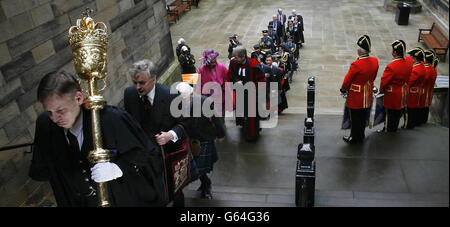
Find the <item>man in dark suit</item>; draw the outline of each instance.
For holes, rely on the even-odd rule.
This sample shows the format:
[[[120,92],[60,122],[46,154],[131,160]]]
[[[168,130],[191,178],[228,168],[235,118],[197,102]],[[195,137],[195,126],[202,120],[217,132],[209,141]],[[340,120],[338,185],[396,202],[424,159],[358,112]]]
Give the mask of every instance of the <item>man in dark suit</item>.
[[[40,82],[37,96],[46,111],[38,117],[36,125],[33,157],[28,175],[33,179],[39,181],[49,181],[58,206],[73,207],[98,206],[97,186],[96,182],[107,182],[108,187],[109,201],[112,206],[164,206],[164,194],[163,169],[160,152],[156,145],[148,140],[138,122],[122,109],[106,105],[100,112],[102,135],[102,148],[110,151],[111,157],[110,162],[101,162],[92,166],[88,160],[88,153],[94,149],[92,135],[91,116],[90,111],[82,106],[84,99],[79,85],[75,77],[63,71],[48,73]]]
[[[299,39],[298,43],[296,43],[300,48],[304,42],[305,42],[303,33],[304,29],[303,17],[299,14],[298,15],[295,9],[292,10],[292,15],[289,16],[289,20],[295,21],[294,22],[294,26],[295,30],[299,33]]]
[[[265,60],[265,64],[270,68],[273,76],[266,79],[270,82],[277,82],[278,84],[278,99],[279,99],[277,103],[278,105],[278,112],[281,113],[284,109],[288,108],[288,105],[286,95],[287,89],[286,85],[288,85],[288,81],[284,79],[285,75],[285,73],[282,69],[277,66],[273,65],[273,57],[270,55],[268,55]]]
[[[176,142],[184,137],[183,129],[180,123],[179,119],[173,117],[170,111],[170,107],[172,100],[176,98],[179,94],[170,94],[170,87],[155,82],[157,78],[155,73],[153,64],[150,60],[144,59],[133,64],[129,71],[131,77],[134,84],[134,86],[126,88],[124,94],[124,107],[126,111],[136,118],[141,125],[147,135],[151,139],[155,139],[160,146],[169,146]],[[174,206],[184,206],[184,196],[182,192],[178,197],[174,199]]]
[[[286,22],[287,18],[285,14],[284,15],[281,8],[279,8],[278,10],[277,17],[279,22],[280,20],[282,31],[282,40],[286,39],[285,38],[285,32]]]
[[[242,44],[238,39],[238,35],[236,34],[232,35],[234,36],[229,37],[229,41],[228,54],[228,59],[231,59],[232,57],[232,55],[233,49],[237,47],[238,46],[242,45]]]
[[[273,21],[270,21],[268,26],[272,26],[273,31],[276,32],[277,36],[276,41],[275,39],[277,45],[279,45],[283,37],[282,33],[283,29],[281,23],[278,19],[276,15],[273,15]]]

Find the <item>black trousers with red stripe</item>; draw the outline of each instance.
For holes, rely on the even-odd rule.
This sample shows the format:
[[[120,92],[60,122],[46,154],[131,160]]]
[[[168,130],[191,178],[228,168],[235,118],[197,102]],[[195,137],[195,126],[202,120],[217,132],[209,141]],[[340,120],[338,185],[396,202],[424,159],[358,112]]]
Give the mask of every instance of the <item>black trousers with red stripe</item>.
[[[368,108],[357,109],[353,109],[349,108],[350,112],[351,128],[351,132],[350,136],[353,140],[360,141],[364,140],[365,137],[366,113],[368,110]]]

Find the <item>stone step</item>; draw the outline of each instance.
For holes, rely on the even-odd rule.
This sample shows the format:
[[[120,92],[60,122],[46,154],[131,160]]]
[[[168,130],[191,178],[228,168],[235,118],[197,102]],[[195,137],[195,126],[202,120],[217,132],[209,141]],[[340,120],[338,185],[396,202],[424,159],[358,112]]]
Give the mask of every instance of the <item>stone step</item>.
[[[230,186],[212,185],[213,200],[200,199],[200,192],[196,190],[200,184],[196,182],[189,185],[184,191],[185,196],[186,206],[193,207],[295,207],[295,193],[293,189],[285,188],[258,188],[250,187]]]
[[[212,200],[200,199],[200,192],[195,190],[199,187],[199,183],[193,182],[184,191],[186,202],[186,206],[191,207],[295,207],[295,189],[287,188],[264,188],[236,186],[227,186],[213,185],[212,191],[214,199]],[[316,189],[315,194],[315,207],[445,207],[449,205],[449,193],[391,193],[369,192],[347,191],[329,191]]]

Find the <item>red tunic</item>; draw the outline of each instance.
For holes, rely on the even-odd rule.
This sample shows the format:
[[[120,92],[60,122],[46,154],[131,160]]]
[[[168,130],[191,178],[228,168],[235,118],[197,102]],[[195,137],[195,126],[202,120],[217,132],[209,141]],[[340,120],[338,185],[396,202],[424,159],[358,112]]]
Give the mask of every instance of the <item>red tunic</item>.
[[[431,83],[432,75],[433,74],[432,69],[433,67],[429,65],[425,65],[425,76],[423,80],[423,84],[420,95],[421,97],[419,101],[419,108],[425,108],[428,101],[427,102],[428,96],[429,84]]]
[[[409,64],[413,65],[414,62],[411,56],[406,56],[405,59]]]
[[[425,77],[426,73],[425,71],[425,67],[423,63],[418,63],[413,66],[413,69],[408,83],[409,91],[407,97],[407,107],[410,108],[420,108],[419,103],[421,94],[421,90],[423,85],[423,81]]]
[[[434,67],[430,65],[431,76],[427,82],[427,91],[425,107],[429,107],[430,106],[432,102],[432,98],[433,94],[434,86],[437,76],[437,71]]]
[[[376,77],[379,65],[378,64],[378,59],[374,57],[366,56],[360,56],[356,61],[352,63],[346,76],[341,87],[341,89],[348,91],[347,102],[347,107],[353,109],[369,108],[372,104],[373,98],[373,83]]]
[[[388,109],[400,110],[406,107],[406,97],[408,88],[407,86],[409,77],[411,73],[412,69],[412,63],[407,60],[403,58],[397,58],[387,65],[381,79],[380,86],[380,92],[383,91],[384,93],[384,101],[383,106]]]

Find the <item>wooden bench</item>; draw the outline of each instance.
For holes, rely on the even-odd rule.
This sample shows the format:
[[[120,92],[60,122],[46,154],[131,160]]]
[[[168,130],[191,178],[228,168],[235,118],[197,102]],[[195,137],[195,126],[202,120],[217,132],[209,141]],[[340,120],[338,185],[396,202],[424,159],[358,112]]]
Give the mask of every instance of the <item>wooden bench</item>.
[[[441,55],[445,56],[443,61],[445,62],[446,56],[449,46],[449,39],[442,30],[439,26],[434,23],[433,23],[430,29],[419,29],[418,43],[421,40],[423,40],[427,46],[435,51],[438,56]]]
[[[179,16],[186,10],[190,10],[191,8],[191,1],[189,0],[175,0],[175,1],[171,3],[167,6],[168,18],[169,22],[171,22],[179,20]]]
[[[174,22],[176,23],[177,17],[177,12],[175,10],[171,10],[169,6],[167,9],[168,17],[168,21],[169,23]]]

